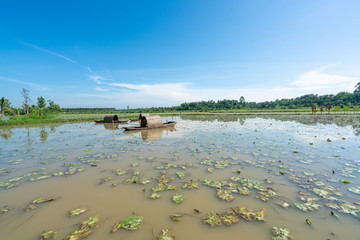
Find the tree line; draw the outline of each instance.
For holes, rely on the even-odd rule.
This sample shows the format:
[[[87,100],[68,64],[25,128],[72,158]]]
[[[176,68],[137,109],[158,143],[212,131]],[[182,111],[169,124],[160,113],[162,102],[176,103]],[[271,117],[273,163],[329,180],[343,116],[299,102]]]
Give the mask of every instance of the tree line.
[[[23,100],[22,105],[22,107],[12,107],[10,101],[4,97],[3,96],[0,100],[0,104],[1,116],[10,115],[23,115],[30,116],[28,115],[39,116],[44,116],[51,113],[56,113],[61,111],[61,110],[60,106],[53,101],[51,100],[47,100],[47,101],[41,96],[37,98],[37,102],[34,104],[30,104],[32,103],[32,99],[30,97],[30,91],[24,88],[23,88],[21,92],[21,96]]]

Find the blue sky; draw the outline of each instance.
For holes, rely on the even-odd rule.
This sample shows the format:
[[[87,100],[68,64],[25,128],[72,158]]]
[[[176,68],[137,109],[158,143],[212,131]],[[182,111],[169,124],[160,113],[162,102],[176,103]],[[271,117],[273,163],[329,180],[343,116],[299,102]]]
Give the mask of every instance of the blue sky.
[[[207,100],[238,99],[243,95],[246,101],[262,101],[296,97],[306,94],[335,94],[341,91],[353,92],[355,84],[360,81],[360,1],[356,0],[227,0],[219,1],[197,0],[129,1],[69,1],[65,0],[21,1],[2,1],[0,8],[0,95],[9,99],[13,106],[21,106],[22,101],[20,91],[24,88],[28,89],[34,105],[38,96],[55,101],[62,107],[109,107],[122,108],[129,107],[173,106],[185,102]]]

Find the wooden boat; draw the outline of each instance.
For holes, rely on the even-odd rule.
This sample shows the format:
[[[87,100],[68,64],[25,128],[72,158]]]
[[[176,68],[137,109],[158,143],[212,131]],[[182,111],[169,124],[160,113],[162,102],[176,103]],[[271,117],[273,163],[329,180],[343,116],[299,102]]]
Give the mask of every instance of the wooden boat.
[[[142,126],[132,127],[124,127],[122,128],[126,131],[131,131],[148,130],[153,129],[166,128],[173,127],[177,124],[176,123],[175,121],[170,121],[165,123],[164,123],[161,125],[153,126],[149,126],[151,127],[147,126],[141,127]]]
[[[97,123],[126,123],[129,121],[127,120],[119,120],[119,119],[117,115],[106,115],[103,120],[94,120],[96,124]]]

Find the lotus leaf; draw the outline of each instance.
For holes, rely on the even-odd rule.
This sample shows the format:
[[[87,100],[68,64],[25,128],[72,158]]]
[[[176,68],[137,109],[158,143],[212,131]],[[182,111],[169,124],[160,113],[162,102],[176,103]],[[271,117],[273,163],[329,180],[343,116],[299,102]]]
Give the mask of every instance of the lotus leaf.
[[[148,198],[153,199],[157,199],[161,197],[161,195],[155,192],[154,192],[149,196],[148,197]]]
[[[243,207],[239,207],[233,210],[235,211],[235,212],[244,219],[248,221],[251,221],[252,220],[251,217],[253,215],[253,211],[250,209],[248,209]]]
[[[228,226],[229,226],[235,223],[238,223],[239,221],[238,217],[233,214],[225,214],[220,216],[222,223],[223,223]]]
[[[202,217],[202,222],[205,223],[209,224],[212,227],[216,226],[220,226],[222,223],[220,216],[218,214],[210,212],[211,213],[207,213],[209,214],[203,218]]]
[[[203,184],[208,186],[211,187],[217,188],[221,188],[222,184],[220,182],[209,179],[204,179],[203,182]]]
[[[218,189],[217,192],[216,196],[220,199],[222,200],[229,201],[227,202],[232,201],[236,198],[232,195],[230,194],[233,193],[229,190]]]
[[[207,172],[209,173],[213,173],[214,171],[214,169],[212,168],[207,168]]]
[[[136,184],[139,179],[139,177],[135,176],[134,176],[130,178],[125,180],[125,183],[132,184]]]
[[[360,194],[360,186],[356,186],[358,187],[352,187],[348,188],[348,190],[354,193],[359,194]]]
[[[124,219],[121,223],[121,227],[126,229],[129,230],[136,230],[141,228],[143,221],[144,217],[140,216],[132,216]]]
[[[272,234],[273,232],[274,237],[271,238],[274,240],[287,240],[294,239],[289,230],[286,228],[277,227],[273,227],[272,230]]]
[[[72,217],[77,216],[81,214],[86,212],[87,210],[87,208],[83,207],[75,209],[71,211],[70,212],[70,216]]]
[[[145,185],[150,183],[151,181],[147,179],[142,179],[141,181],[140,179],[140,184]]]
[[[197,190],[199,186],[199,183],[195,183],[192,181],[190,181],[186,183],[181,187],[183,188],[192,189],[196,188]]]
[[[55,231],[46,231],[48,232],[43,232],[40,239],[42,240],[45,239],[56,239],[59,232]]]
[[[161,230],[161,234],[159,235],[157,239],[160,240],[173,240],[175,239],[175,235],[173,234],[171,230],[167,229],[163,230]]]
[[[30,178],[29,181],[31,181],[31,182],[45,179],[51,177],[50,175],[43,175],[45,176],[41,176],[36,178]]]
[[[0,214],[5,213],[9,211],[8,209],[0,209]]]
[[[249,195],[250,193],[249,189],[245,187],[238,187],[237,189],[239,194],[244,195]]]
[[[65,239],[74,240],[78,240],[82,238],[84,238],[88,236],[95,230],[87,228],[86,228],[82,228],[80,229],[75,231]]]
[[[163,184],[158,183],[155,188],[154,186],[152,189],[153,192],[165,191],[166,190],[166,186],[167,185]]]
[[[91,217],[86,220],[82,223],[82,227],[92,227],[97,226],[97,223],[98,225],[100,219],[99,215],[97,215],[92,217]]]
[[[186,197],[180,194],[177,194],[173,196],[172,199],[175,203],[179,204],[183,202],[185,198]]]
[[[170,218],[174,221],[180,222],[183,216],[183,214],[170,214]]]
[[[258,221],[265,221],[265,209],[260,210],[262,211],[256,212],[253,214],[253,218]]]
[[[117,169],[116,172],[117,175],[119,176],[123,175],[127,173],[128,172],[122,169]]]
[[[187,175],[183,172],[177,172],[177,174],[180,179],[184,179],[186,176]]]
[[[247,178],[244,178],[239,181],[241,182],[243,186],[250,188],[257,188],[261,187],[262,183],[261,181],[258,181]]]

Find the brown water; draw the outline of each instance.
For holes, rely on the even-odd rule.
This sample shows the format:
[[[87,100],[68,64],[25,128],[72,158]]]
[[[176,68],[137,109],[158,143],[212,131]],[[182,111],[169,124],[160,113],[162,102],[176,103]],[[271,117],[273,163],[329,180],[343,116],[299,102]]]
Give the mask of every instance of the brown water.
[[[360,195],[348,189],[360,188],[360,170],[359,117],[349,116],[253,117],[221,116],[198,116],[168,117],[163,119],[178,121],[175,129],[150,131],[125,134],[119,125],[114,129],[91,123],[68,124],[26,128],[1,129],[0,148],[0,208],[9,211],[0,214],[0,240],[39,239],[43,231],[61,231],[57,239],[63,239],[79,228],[82,222],[91,216],[100,215],[99,227],[85,239],[156,239],[162,229],[171,229],[178,239],[272,239],[271,229],[275,226],[287,227],[296,239],[359,239]],[[217,190],[204,184],[203,179],[231,182],[228,178],[233,177],[260,181],[265,190],[272,189],[277,195],[264,201],[259,198],[264,189],[249,189],[250,195],[231,194],[236,198],[229,202],[219,199],[216,195]],[[239,216],[239,222],[230,226],[223,225],[212,228],[201,220],[210,212],[221,214],[241,206],[258,211],[265,209],[265,221],[247,221]],[[131,215],[139,215],[145,217],[141,229],[134,231],[123,229],[111,234],[113,225]],[[169,178],[177,190],[158,192],[162,197],[156,200],[148,198],[157,183],[156,178],[162,176]],[[310,203],[313,208],[303,212],[295,204],[305,204],[299,192],[304,192],[317,199]],[[56,200],[35,205],[35,210],[25,211],[31,201],[40,197]],[[88,211],[78,216],[70,217],[68,212],[79,207],[86,207]],[[183,184],[191,180],[199,185],[198,189],[182,189]],[[175,194],[185,195],[185,200],[178,205],[171,200]],[[183,213],[182,222],[175,222],[169,216],[175,213]],[[124,183],[135,174],[141,178],[133,183]],[[57,176],[59,172],[68,173],[70,167],[75,168],[74,173]],[[120,176],[115,173],[118,168],[129,172]],[[352,213],[344,213],[344,206],[352,206]],[[139,184],[140,179],[152,180],[149,184]],[[181,180],[176,172],[184,172],[186,177]],[[278,204],[285,202],[291,205],[286,209]],[[244,186],[241,182],[232,182],[239,187]],[[49,178],[35,180],[43,175]],[[306,223],[306,219],[312,221],[311,225]],[[328,208],[330,202],[334,208]],[[212,174],[207,168],[212,168]]]

